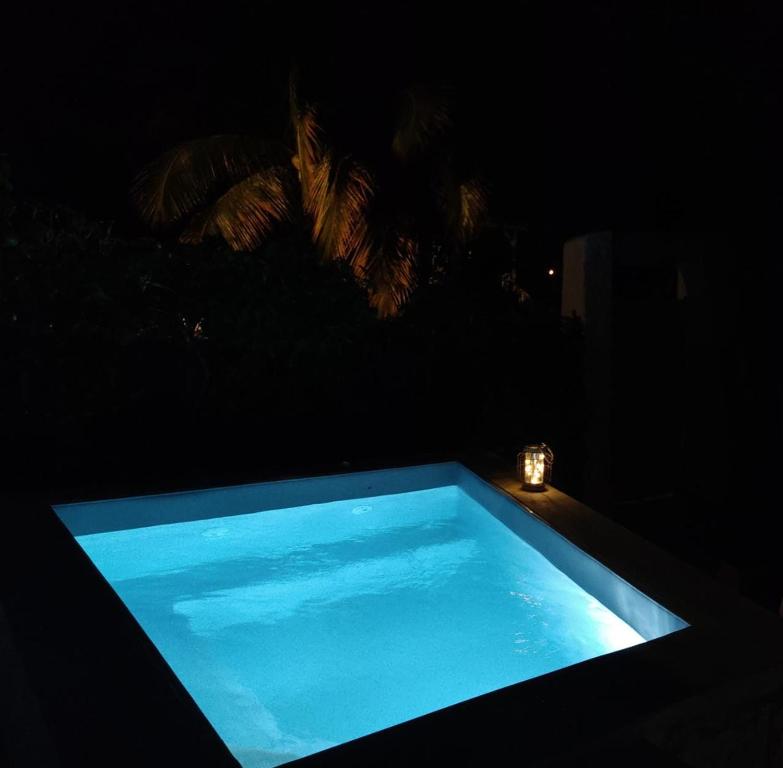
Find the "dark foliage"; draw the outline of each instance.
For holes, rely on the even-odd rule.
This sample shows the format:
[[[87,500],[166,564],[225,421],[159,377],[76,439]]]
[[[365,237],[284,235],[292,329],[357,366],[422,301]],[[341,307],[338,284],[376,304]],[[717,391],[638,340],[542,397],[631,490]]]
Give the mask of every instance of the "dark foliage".
[[[513,447],[522,440],[540,437],[578,453],[576,413],[580,413],[577,382],[578,334],[562,332],[559,318],[504,291],[478,248],[457,275],[426,286],[400,318],[377,320],[345,264],[320,262],[308,241],[291,234],[254,253],[236,253],[221,245],[190,247],[147,239],[130,241],[113,237],[109,226],[84,220],[66,209],[25,203],[16,205],[7,183],[3,203],[0,299],[0,401],[13,478],[20,483],[80,487],[140,482],[197,484],[222,470],[263,474],[324,466],[341,461],[382,461],[422,453]]]

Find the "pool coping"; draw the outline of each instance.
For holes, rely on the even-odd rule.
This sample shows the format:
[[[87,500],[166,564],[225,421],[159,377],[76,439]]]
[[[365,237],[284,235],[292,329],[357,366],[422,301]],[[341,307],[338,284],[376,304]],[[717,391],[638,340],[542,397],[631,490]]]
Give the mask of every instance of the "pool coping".
[[[413,765],[445,760],[460,764],[524,759],[529,766],[567,760],[614,740],[643,739],[674,755],[693,750],[698,737],[687,723],[722,722],[737,705],[748,711],[783,691],[783,626],[774,616],[726,591],[722,586],[555,488],[536,494],[523,492],[512,472],[463,460],[465,466],[621,577],[692,626],[650,642],[566,668],[441,710],[290,763],[294,766]],[[198,765],[234,766],[238,765],[152,645],[110,588],[99,579],[45,499],[15,499],[12,528],[19,536],[6,536],[5,542],[28,542],[23,570],[4,567],[0,599],[29,691],[35,696],[48,743],[53,743],[60,765],[103,765],[111,745],[124,744],[120,764],[177,765],[189,760]],[[62,603],[75,593],[83,597],[71,610]],[[56,581],[46,578],[46,567],[59,569]],[[92,723],[90,738],[79,732],[85,722]],[[147,738],[137,738],[139,727]]]

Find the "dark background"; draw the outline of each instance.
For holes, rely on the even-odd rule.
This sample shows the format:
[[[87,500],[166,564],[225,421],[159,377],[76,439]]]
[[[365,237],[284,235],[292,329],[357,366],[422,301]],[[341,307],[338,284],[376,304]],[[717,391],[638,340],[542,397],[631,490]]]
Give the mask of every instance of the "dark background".
[[[559,258],[565,238],[593,231],[665,233],[672,241],[692,243],[691,257],[703,272],[700,308],[668,311],[675,260],[662,249],[658,272],[616,274],[622,351],[614,360],[613,500],[605,511],[717,575],[774,610],[783,595],[777,529],[782,406],[777,361],[780,339],[781,13],[770,4],[551,2],[466,6],[418,3],[307,5],[232,2],[196,7],[192,2],[27,3],[3,12],[1,148],[10,171],[14,242],[2,250],[3,417],[9,482],[49,489],[200,483],[231,468],[268,474],[424,454],[492,450],[509,460],[523,441],[545,438],[558,450],[555,484],[584,498],[585,419],[580,332],[559,323]],[[455,123],[465,158],[489,184],[494,228],[478,247],[469,279],[447,290],[422,291],[399,321],[378,324],[344,271],[320,265],[301,238],[282,239],[255,255],[231,254],[218,244],[183,252],[166,232],[153,241],[128,205],[128,184],[145,163],[177,142],[218,132],[253,132],[287,142],[287,76],[295,60],[324,101],[333,134],[360,153],[373,154],[398,88],[416,80],[442,82],[453,90]],[[509,265],[502,227],[523,226],[519,277],[533,299],[522,309],[497,294],[497,277]],[[629,444],[647,440],[646,472],[620,461]],[[733,480],[716,456],[748,455],[752,469]],[[668,404],[651,445],[645,402]],[[697,340],[666,355],[655,344],[688,336]],[[195,339],[192,328],[204,317],[207,339]],[[670,287],[656,293],[654,273]]]
[[[769,4],[744,3],[741,12],[700,2],[640,4],[559,2],[518,4],[512,9],[493,3],[461,10],[450,5],[403,3],[377,7],[346,3],[315,5],[228,2],[212,7],[183,2],[87,4],[28,3],[8,11],[3,54],[4,116],[1,142],[13,159],[17,182],[39,195],[67,201],[89,215],[121,221],[126,217],[128,182],[145,162],[178,141],[219,132],[255,130],[274,139],[285,137],[287,76],[292,60],[317,73],[333,98],[353,107],[344,127],[354,124],[358,103],[369,114],[388,105],[396,84],[439,78],[457,90],[457,124],[479,156],[496,190],[495,203],[505,214],[559,229],[599,229],[611,226],[698,228],[767,215],[779,163],[780,14]]]

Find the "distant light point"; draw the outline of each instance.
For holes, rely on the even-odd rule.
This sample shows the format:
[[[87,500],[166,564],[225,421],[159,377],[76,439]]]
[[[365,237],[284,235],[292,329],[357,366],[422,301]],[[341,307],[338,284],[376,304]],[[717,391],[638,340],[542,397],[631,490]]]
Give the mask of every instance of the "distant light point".
[[[551,267],[548,271],[548,275],[550,276],[554,276],[555,272],[556,271],[552,268]]]

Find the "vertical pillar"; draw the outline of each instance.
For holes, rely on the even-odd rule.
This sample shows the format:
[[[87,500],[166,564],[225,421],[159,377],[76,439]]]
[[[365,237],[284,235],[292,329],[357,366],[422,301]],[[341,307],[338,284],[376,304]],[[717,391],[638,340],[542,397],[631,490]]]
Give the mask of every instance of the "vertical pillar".
[[[584,473],[584,500],[598,510],[607,510],[611,501],[611,463],[612,384],[611,363],[612,333],[612,232],[598,232],[568,240],[563,246],[563,258],[561,314],[565,317],[575,317],[581,321],[584,335],[584,355],[583,370],[585,395],[588,412],[585,438]]]

